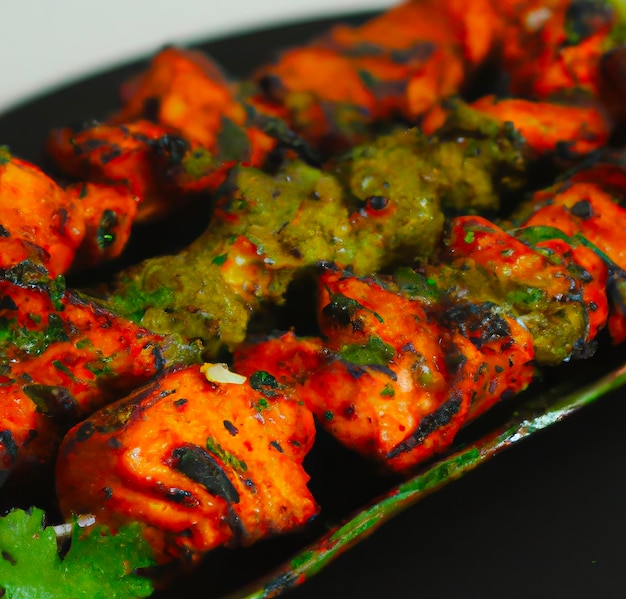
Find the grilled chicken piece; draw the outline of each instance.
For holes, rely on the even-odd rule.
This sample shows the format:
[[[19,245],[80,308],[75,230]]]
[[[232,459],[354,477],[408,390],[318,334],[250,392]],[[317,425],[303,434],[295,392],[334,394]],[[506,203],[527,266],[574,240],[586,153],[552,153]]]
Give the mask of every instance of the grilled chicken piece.
[[[583,356],[593,354],[598,329],[606,323],[608,304],[606,293],[607,269],[600,256],[587,248],[574,249],[560,238],[541,240],[533,245],[531,240],[527,243],[523,242],[524,229],[515,237],[482,217],[459,217],[452,220],[445,244],[444,258],[450,266],[430,266],[425,269],[426,276],[435,280],[438,288],[454,296],[501,305],[522,322],[532,335],[538,364],[555,365],[576,355]]]
[[[192,564],[205,552],[219,545],[247,545],[272,534],[288,532],[306,523],[317,513],[317,506],[306,485],[309,478],[301,464],[314,439],[314,424],[310,412],[267,372],[255,371],[246,379],[232,381],[232,373],[217,375],[197,366],[172,370],[120,401],[105,408],[71,430],[64,440],[57,464],[57,488],[62,510],[68,518],[74,513],[92,513],[97,521],[116,527],[130,521],[139,521],[161,564],[177,557]]]
[[[33,468],[51,463],[64,431],[90,413],[147,380],[163,368],[165,362],[163,338],[117,316],[83,297],[65,289],[62,278],[51,279],[33,254],[17,264],[3,264],[0,286],[0,320],[2,339],[0,354],[0,410],[2,417],[0,428],[0,484],[14,471],[20,476]],[[8,257],[3,248],[15,247],[16,239],[1,238],[2,258]]]
[[[126,102],[121,110],[104,123],[88,123],[81,128],[64,127],[50,132],[47,145],[48,152],[63,171],[76,178],[124,185],[140,199],[138,222],[160,219],[175,210],[184,198],[200,192],[211,193],[222,183],[227,172],[236,162],[260,166],[278,142],[249,121],[252,108],[241,101],[214,63],[200,53],[170,47],[156,55],[147,71],[124,87],[123,92]],[[266,114],[262,126],[276,129],[275,120],[271,114]]]
[[[602,258],[609,272],[607,291],[611,307],[608,328],[615,344],[626,340],[626,250],[622,238],[626,225],[626,170],[623,166],[606,162],[581,170],[562,182],[534,194],[530,201],[521,205],[512,217],[513,224],[528,229],[535,229],[534,235],[538,237],[557,237],[560,231],[572,245],[586,247]]]
[[[130,233],[130,227],[137,210],[137,199],[133,194],[122,188],[87,183],[63,189],[37,167],[11,155],[6,148],[0,148],[0,230],[3,238],[10,237],[37,246],[45,252],[39,257],[52,277],[72,269],[85,268],[116,257],[122,252]]]
[[[371,136],[371,127],[377,123],[397,119],[414,123],[417,117],[445,98],[459,93],[477,64],[484,60],[491,49],[497,29],[496,14],[490,2],[483,0],[469,4],[451,0],[440,2],[427,0],[405,2],[357,27],[340,26],[306,46],[287,50],[276,63],[261,68],[256,75],[262,98],[277,110],[282,110],[286,121],[315,146],[330,152],[360,143]]]

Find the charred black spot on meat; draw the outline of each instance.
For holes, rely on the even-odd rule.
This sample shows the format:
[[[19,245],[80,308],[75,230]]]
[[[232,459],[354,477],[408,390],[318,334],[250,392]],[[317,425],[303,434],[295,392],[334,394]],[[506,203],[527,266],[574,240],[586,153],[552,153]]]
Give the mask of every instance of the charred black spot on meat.
[[[226,429],[232,436],[236,436],[239,432],[238,428],[231,422],[229,420],[225,420],[224,419],[223,424]]]
[[[570,213],[584,220],[588,219],[594,216],[592,204],[588,199],[577,201],[570,209]]]
[[[66,387],[38,384],[32,384],[23,386],[23,391],[35,404],[40,412],[55,419],[60,422],[67,421],[69,422],[76,421],[78,417],[78,402]]]
[[[171,456],[171,466],[189,478],[205,487],[210,493],[220,497],[230,503],[239,503],[239,494],[217,461],[203,448],[197,445],[189,444],[173,450]]]
[[[404,441],[396,446],[392,451],[387,454],[387,459],[392,459],[406,452],[410,451],[423,442],[431,434],[450,423],[453,417],[459,412],[462,402],[462,398],[456,392],[451,398],[429,415],[424,416],[420,422],[416,430]]]
[[[180,165],[190,148],[189,142],[181,136],[170,134],[166,134],[151,142],[152,147],[158,156],[164,159],[167,167],[175,167]]]

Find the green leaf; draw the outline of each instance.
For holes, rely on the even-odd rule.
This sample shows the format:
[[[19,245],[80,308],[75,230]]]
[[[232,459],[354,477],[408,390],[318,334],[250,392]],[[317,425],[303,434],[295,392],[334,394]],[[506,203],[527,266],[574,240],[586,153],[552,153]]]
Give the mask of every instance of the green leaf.
[[[138,569],[155,565],[151,549],[141,534],[138,525],[123,527],[114,535],[104,527],[82,528],[76,525],[73,530],[70,548],[63,558],[58,554],[56,534],[53,528],[44,526],[44,512],[38,508],[27,511],[14,509],[0,520],[0,594],[4,591],[4,599],[121,599],[134,599],[150,596],[154,590],[152,581],[133,572]]]
[[[372,365],[385,366],[392,360],[395,355],[395,351],[393,347],[385,342],[377,336],[371,336],[365,344],[360,345],[354,344],[344,346],[341,350],[340,355],[345,360],[360,365]]]

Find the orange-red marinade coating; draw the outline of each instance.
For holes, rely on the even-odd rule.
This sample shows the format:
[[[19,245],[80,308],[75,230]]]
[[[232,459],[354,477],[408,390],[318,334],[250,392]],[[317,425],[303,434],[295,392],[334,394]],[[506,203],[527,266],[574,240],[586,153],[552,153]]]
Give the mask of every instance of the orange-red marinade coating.
[[[119,188],[125,188],[138,199],[137,221],[147,221],[171,211],[176,200],[173,196],[175,185],[173,180],[179,175],[177,168],[190,150],[190,145],[171,130],[150,122],[144,120],[125,125],[97,124],[81,130],[66,128],[54,130],[48,138],[47,151],[64,172],[78,179],[115,185]],[[223,173],[217,182],[223,180]]]
[[[70,188],[65,190],[37,167],[11,155],[5,148],[0,148],[0,231],[3,236],[23,241],[41,248],[45,253],[40,258],[53,276],[75,267],[91,265],[118,255],[130,234],[129,223],[136,210],[136,199],[126,191],[99,187],[83,186],[78,190]]]
[[[293,330],[261,341],[253,341],[240,345],[234,353],[232,370],[248,378],[258,372],[265,372],[271,375],[280,386],[281,392],[292,400],[297,402],[301,401],[296,389],[296,385],[305,382],[309,377],[314,376],[316,371],[324,361],[324,347],[321,340],[316,337],[297,337]],[[310,443],[291,443],[286,449],[296,458],[302,460],[311,447],[314,438],[310,436]]]
[[[148,69],[124,88],[125,106],[106,123],[98,123],[79,129],[67,127],[51,131],[46,149],[64,172],[82,179],[123,184],[141,199],[138,220],[143,221],[162,217],[176,208],[180,196],[213,191],[222,183],[228,171],[236,162],[260,166],[277,143],[258,128],[247,125],[247,111],[211,60],[200,53],[170,47],[156,55]]]
[[[620,343],[626,340],[626,294],[623,271],[626,267],[626,246],[623,239],[626,234],[626,209],[622,205],[626,196],[626,171],[623,167],[601,164],[577,173],[566,181],[536,193],[530,201],[520,207],[513,221],[524,227],[554,227],[570,237],[580,236],[586,240],[599,256],[604,258],[610,270],[609,284],[607,288],[611,305],[608,328],[614,343]]]
[[[444,450],[452,443],[455,434],[465,422],[471,401],[471,391],[466,387],[452,388],[454,374],[446,361],[448,351],[453,349],[442,344],[442,332],[436,324],[430,323],[420,306],[385,290],[372,282],[352,277],[335,278],[325,277],[321,303],[322,331],[330,350],[323,365],[298,387],[298,393],[325,428],[345,446],[396,471],[405,471]]]
[[[81,183],[67,186],[65,190],[68,204],[77,204],[81,206],[85,227],[85,237],[75,256],[72,269],[82,270],[113,259],[121,255],[131,234],[131,229],[138,210],[138,203],[137,198],[122,186],[114,186],[103,183]]]
[[[593,96],[598,96],[600,81],[600,67],[603,56],[611,47],[609,36],[616,21],[615,15],[607,2],[578,2],[571,0],[533,0],[521,2],[514,0],[506,0],[493,3],[502,20],[503,26],[499,53],[503,66],[509,77],[509,90],[513,95],[546,98],[581,89]]]
[[[67,271],[85,235],[85,226],[79,206],[75,203],[68,204],[65,191],[36,166],[10,155],[6,150],[0,154],[0,222],[6,236],[14,237],[39,246],[48,253],[48,268],[55,274]]]
[[[116,528],[130,521],[139,521],[160,562],[182,557],[191,562],[198,560],[204,552],[223,544],[246,545],[275,533],[287,532],[306,523],[317,513],[317,506],[307,487],[308,477],[301,464],[304,453],[291,452],[291,446],[310,447],[315,432],[312,416],[306,408],[284,396],[277,381],[263,373],[253,374],[242,384],[209,382],[196,365],[168,372],[123,400],[105,408],[71,430],[65,438],[57,461],[57,490],[63,514],[92,513],[99,522]]]
[[[570,237],[580,234],[603,252],[620,267],[626,269],[626,245],[623,238],[626,233],[626,208],[622,205],[626,198],[626,169],[617,166],[599,165],[578,172],[566,181],[558,183],[551,187],[537,192],[530,201],[521,205],[513,218],[515,225],[524,227],[545,226],[555,227]]]
[[[11,268],[22,263],[29,262],[39,265],[43,273],[47,273],[43,264],[48,258],[48,254],[40,247],[30,242],[14,237],[0,236],[0,268],[4,273],[4,279]]]
[[[257,126],[249,122],[252,105],[242,99],[237,85],[227,80],[218,65],[208,56],[199,51],[173,47],[169,47],[156,54],[147,70],[122,86],[121,95],[125,105],[108,121],[115,125],[126,125],[145,119],[175,132],[194,148],[201,148],[215,157],[216,169],[224,162],[240,162],[255,166],[261,165],[269,153],[276,145],[276,141]],[[275,116],[275,112],[260,104],[253,107],[270,117]],[[214,189],[220,181],[196,183],[196,187]]]
[[[347,273],[328,271],[321,278],[320,320],[324,346],[321,352],[311,340],[287,340],[291,350],[281,355],[274,340],[260,344],[258,352],[252,349],[250,355],[261,354],[270,372],[291,376],[296,371],[296,391],[326,428],[345,445],[395,471],[406,471],[450,447],[459,428],[503,397],[513,395],[526,387],[532,378],[532,343],[528,334],[521,326],[494,313],[489,306],[460,303],[449,311],[439,308],[437,315],[428,301],[412,300],[389,289],[379,280],[358,278]],[[311,370],[308,376],[293,366],[294,360]],[[271,357],[279,356],[272,368]]]
[[[113,124],[123,124],[147,118],[164,126],[174,128],[210,148],[215,145],[222,118],[227,117],[242,123],[245,118],[242,107],[237,104],[229,84],[217,65],[207,56],[200,52],[170,47],[159,52],[152,59],[149,68],[122,86],[121,94],[124,105],[110,120]]]
[[[367,136],[367,127],[374,122],[398,117],[412,120],[446,97],[460,92],[471,66],[483,61],[490,49],[498,28],[494,10],[487,0],[468,4],[455,1],[405,2],[359,27],[337,26],[326,36],[306,46],[286,51],[275,64],[261,68],[255,77],[267,98],[285,111],[287,121],[309,141],[328,150],[355,143]]]
[[[575,355],[587,355],[592,347],[597,330],[603,326],[607,308],[605,289],[607,271],[600,258],[588,252],[574,252],[570,245],[557,239],[534,238],[532,229],[522,229],[515,237],[484,218],[471,216],[452,219],[442,259],[450,261],[451,268],[429,271],[441,287],[459,296],[482,301],[491,301],[515,315],[530,331],[534,338],[536,358],[540,364],[556,364]],[[594,266],[591,273],[584,266]],[[576,261],[579,256],[583,264]]]
[[[279,383],[287,387],[293,386],[297,382],[302,382],[314,373],[323,362],[324,345],[322,340],[317,337],[298,337],[292,330],[260,341],[252,341],[242,344],[236,348],[233,358],[233,371],[248,376],[259,370],[269,371]]]
[[[164,360],[160,347],[161,337],[114,315],[92,303],[64,289],[60,283],[46,279],[36,267],[25,263],[5,269],[5,277],[0,283],[0,320],[3,342],[0,349],[0,461],[2,482],[15,470],[17,475],[34,467],[51,463],[62,432],[98,408],[145,381],[163,368]],[[20,275],[23,282],[13,282]]]
[[[462,106],[463,111],[472,111],[493,118],[495,123],[509,123],[520,135],[533,158],[555,155],[561,160],[566,160],[590,153],[606,145],[612,132],[612,123],[604,110],[596,105],[567,104],[518,98],[499,99],[491,95],[480,98],[466,107]],[[449,102],[434,107],[425,115],[420,125],[422,131],[428,135],[436,134],[440,129],[454,119],[454,114],[450,111],[459,110],[461,106],[451,107]]]
[[[448,304],[444,298],[439,306],[434,306],[433,313],[441,325],[457,343],[459,348],[459,359],[465,361],[461,370],[461,382],[454,383],[468,386],[471,390],[471,402],[466,421],[469,422],[485,412],[498,402],[510,399],[527,388],[533,380],[536,373],[533,338],[529,330],[514,317],[489,302],[481,303],[456,299]],[[458,343],[459,335],[470,343]]]
[[[501,122],[510,122],[518,130],[533,153],[539,156],[558,151],[565,157],[587,154],[606,145],[612,130],[612,125],[607,116],[599,106],[570,105],[551,102],[539,102],[520,98],[508,99],[497,99],[492,96],[486,96],[470,104],[473,109],[493,117]]]

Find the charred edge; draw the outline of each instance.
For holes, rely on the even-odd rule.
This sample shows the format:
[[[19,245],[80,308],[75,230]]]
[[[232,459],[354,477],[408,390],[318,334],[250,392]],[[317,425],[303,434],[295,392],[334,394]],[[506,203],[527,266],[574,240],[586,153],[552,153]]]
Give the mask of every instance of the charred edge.
[[[567,35],[564,45],[577,45],[604,27],[611,25],[613,20],[613,13],[608,3],[598,2],[595,0],[573,0],[567,9],[565,15],[565,28]]]
[[[231,422],[229,420],[225,420],[224,419],[223,424],[226,429],[232,436],[236,436],[239,432],[238,428]]]
[[[395,447],[392,451],[387,454],[386,459],[392,459],[411,450],[421,443],[431,434],[440,428],[450,423],[455,414],[459,412],[462,401],[460,395],[457,393],[432,413],[422,418],[419,425],[412,435],[406,440]]]
[[[52,216],[52,219],[55,224],[55,228],[57,233],[61,236],[67,236],[67,231],[66,227],[69,220],[69,213],[65,207],[61,207],[54,212]]]
[[[276,149],[278,151],[288,148],[295,150],[300,157],[308,163],[317,166],[321,164],[322,160],[322,156],[303,139],[298,133],[293,130],[281,119],[262,114],[249,105],[246,107],[249,124],[255,126],[277,141],[279,145]]]
[[[277,450],[280,453],[284,453],[284,451],[278,441],[274,440],[270,442],[270,446]]]
[[[39,384],[33,384],[22,387],[23,391],[36,406],[38,411],[61,422],[71,422],[77,420],[79,413],[79,405],[77,401],[67,388],[60,386],[55,386]]]
[[[396,372],[392,370],[389,366],[385,365],[375,364],[367,364],[365,368],[375,371],[377,371],[388,376],[392,381],[397,381],[397,376]]]
[[[450,340],[444,340],[442,342],[442,346],[444,350],[444,362],[449,375],[452,376],[459,373],[467,362],[467,358],[456,344]]]
[[[172,451],[172,467],[195,482],[205,487],[210,493],[222,498],[229,503],[239,503],[239,494],[219,464],[206,450],[199,446],[192,444],[177,448]]]
[[[180,505],[187,507],[193,508],[198,506],[199,502],[190,491],[174,487],[168,487],[161,484],[160,487],[166,499]]]
[[[366,367],[359,365],[343,360],[339,357],[336,358],[345,366],[348,373],[352,378],[356,380],[363,376],[367,371]]]
[[[157,96],[147,97],[144,101],[142,109],[143,117],[148,120],[157,123],[159,120],[159,115],[161,104],[161,98]]]
[[[248,532],[240,518],[231,505],[229,503],[226,522],[234,536],[236,543],[240,545],[243,545],[249,536]]]
[[[95,138],[88,139],[78,144],[76,139],[72,138],[69,143],[73,146],[74,154],[78,157],[93,153],[99,150],[99,149],[108,147],[109,143],[107,140]],[[82,123],[76,133],[86,132],[93,128],[101,127],[99,121],[88,121],[83,123]]]
[[[122,149],[115,145],[113,145],[110,150],[106,151],[101,154],[100,159],[103,165],[105,165],[116,159],[120,157],[123,153]]]
[[[16,463],[18,456],[18,447],[11,431],[7,429],[0,432],[0,445],[3,449],[3,462],[2,466],[5,468],[11,468]],[[0,475],[0,483],[2,482]]]
[[[352,297],[347,296],[340,292],[335,292],[326,286],[330,301],[322,310],[323,316],[332,320],[342,326],[352,325],[353,330],[357,331],[361,330],[363,323],[355,317],[359,311],[370,312],[372,311],[365,307],[361,303]],[[365,282],[368,286],[373,285],[381,286],[379,281],[371,278],[356,278],[357,281]],[[356,277],[347,269],[344,269],[345,276],[340,278],[340,281]]]
[[[577,202],[569,209],[570,213],[575,216],[584,220],[589,219],[594,216],[593,208],[591,203],[588,199],[584,199]]]
[[[457,329],[465,337],[469,339],[476,348],[480,350],[483,345],[496,340],[509,338],[511,334],[508,322],[494,310],[495,304],[487,302],[480,304],[473,304],[469,303],[454,306],[446,310],[444,317],[446,326]]]
[[[92,422],[86,421],[79,426],[74,435],[74,439],[79,442],[83,442],[91,438],[97,431],[96,427]]]
[[[157,372],[161,372],[165,368],[166,362],[162,351],[159,346],[156,345],[152,347],[151,353],[154,359],[154,366]]]
[[[0,310],[16,311],[19,309],[16,303],[10,295],[5,295],[0,298]]]
[[[184,138],[180,136],[166,134],[151,142],[151,147],[159,157],[164,159],[168,167],[176,167],[182,164],[185,155],[189,152],[190,148],[189,142]]]
[[[273,73],[268,73],[258,78],[257,83],[261,91],[270,98],[275,99],[279,99],[286,93],[286,89],[282,81],[279,76]]]
[[[50,276],[47,270],[42,264],[30,259],[28,259],[8,268],[0,269],[0,279],[4,280],[22,288],[36,288],[49,293]]]

